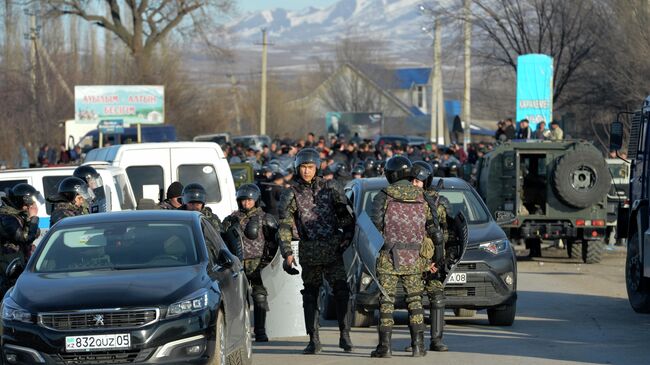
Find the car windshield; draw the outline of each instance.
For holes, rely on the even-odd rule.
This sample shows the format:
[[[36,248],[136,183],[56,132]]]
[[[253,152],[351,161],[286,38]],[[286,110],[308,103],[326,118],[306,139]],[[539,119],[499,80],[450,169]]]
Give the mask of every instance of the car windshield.
[[[443,189],[440,194],[450,201],[451,215],[454,218],[459,212],[463,212],[468,221],[469,224],[481,224],[489,221],[489,215],[483,206],[477,198],[475,194],[468,190],[459,190]],[[379,190],[371,190],[364,192],[363,211],[369,212],[373,200]]]
[[[62,228],[54,231],[46,241],[39,243],[44,246],[36,260],[35,272],[59,272],[105,270],[123,270],[192,265],[198,264],[197,246],[191,226],[185,222],[104,222],[91,225]]]

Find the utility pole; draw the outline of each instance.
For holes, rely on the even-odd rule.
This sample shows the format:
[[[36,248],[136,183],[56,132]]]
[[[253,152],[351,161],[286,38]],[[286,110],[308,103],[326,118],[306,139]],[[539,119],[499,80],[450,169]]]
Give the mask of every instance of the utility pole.
[[[36,41],[40,28],[37,28],[36,21],[36,9],[28,9],[24,9],[26,15],[28,15],[30,19],[29,33],[25,34],[26,39],[30,41],[30,62],[31,66],[30,79],[31,79],[30,86],[32,99],[31,116],[32,121],[36,126],[37,120],[37,91],[36,93],[37,85],[36,70],[37,64]]]
[[[232,95],[235,112],[237,135],[242,135],[241,123],[241,119],[239,105],[239,93],[237,85],[238,85],[238,81],[235,75],[230,75],[231,89],[231,93]]]
[[[265,136],[266,132],[266,123],[267,101],[267,46],[269,45],[267,42],[267,30],[262,28],[262,37],[263,35],[262,45],[263,49],[262,54],[262,69],[261,92],[261,100],[260,123],[260,134]]]
[[[471,139],[471,37],[472,25],[470,17],[470,10],[471,0],[464,0],[464,79],[464,83],[463,104],[462,108],[463,112],[464,131],[463,148],[467,153],[469,145]]]
[[[447,130],[444,118],[444,100],[442,78],[441,44],[442,33],[441,32],[441,21],[439,18],[435,20],[434,29],[434,79],[436,82],[436,87],[435,91],[436,97],[436,123],[438,132],[437,139],[437,144],[446,144],[447,139]]]

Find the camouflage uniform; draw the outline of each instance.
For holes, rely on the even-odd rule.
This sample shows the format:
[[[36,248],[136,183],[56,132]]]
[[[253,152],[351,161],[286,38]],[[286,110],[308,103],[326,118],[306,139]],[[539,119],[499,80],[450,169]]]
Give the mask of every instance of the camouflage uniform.
[[[441,232],[442,230],[443,237],[443,242],[434,242],[435,250],[439,250],[443,251],[433,257],[440,256],[444,257],[444,242],[447,241],[449,232],[447,222],[447,211],[444,204],[441,202],[446,198],[442,197],[439,198],[439,193],[432,187],[425,191],[425,199],[429,202],[435,202],[436,216]],[[432,302],[434,297],[440,296],[444,296],[444,285],[439,279],[437,275],[426,272],[424,274],[424,288],[429,298],[429,301]],[[436,266],[440,266],[438,262]]]
[[[421,301],[421,296],[423,292],[422,272],[428,264],[427,260],[420,255],[423,241],[434,227],[433,215],[429,207],[423,199],[423,189],[413,186],[409,180],[400,180],[383,190],[374,198],[370,216],[377,229],[384,235],[385,241],[384,245],[377,261],[377,272],[379,281],[389,296],[380,295],[380,331],[391,331],[394,322],[393,317],[395,297],[398,281],[401,280],[406,292],[406,299],[409,315],[409,325],[413,332],[424,331],[424,312]],[[393,203],[411,207],[404,210],[398,207],[393,209]]]
[[[259,207],[255,207],[247,211],[241,208],[226,218],[223,223],[224,232],[236,227],[244,231],[241,235],[243,264],[246,276],[252,288],[252,293],[254,309],[254,329],[256,341],[268,342],[265,328],[266,312],[270,310],[267,299],[268,293],[262,281],[261,270],[270,263],[277,250],[276,240],[278,223],[274,216],[266,213]]]
[[[74,204],[66,201],[56,201],[53,206],[50,223],[50,228],[59,221],[65,218],[87,214],[90,213],[84,213],[83,207],[78,207]]]
[[[0,275],[4,275],[6,269],[10,262],[16,258],[24,260],[28,259],[33,249],[33,241],[40,235],[40,231],[38,227],[39,217],[28,218],[27,213],[13,208],[10,203],[6,198],[2,198],[3,203],[0,207],[0,243],[1,247],[0,262]]]
[[[211,209],[208,207],[204,205],[200,213],[202,213],[208,221],[213,227],[216,231],[218,233],[222,233],[223,231],[223,226],[221,221],[217,215],[213,213]],[[183,204],[180,208],[177,209],[182,210],[188,210],[187,205]]]
[[[320,288],[324,278],[332,287],[337,307],[337,316],[341,333],[340,348],[344,339],[349,344],[349,317],[347,309],[349,305],[349,289],[342,254],[345,247],[341,247],[342,242],[352,239],[354,228],[354,221],[342,191],[336,187],[336,183],[315,177],[310,184],[299,178],[291,187],[283,191],[280,202],[280,218],[279,235],[283,257],[292,256],[291,242],[294,236],[292,227],[295,225],[299,240],[299,259],[302,270],[304,289],[301,290],[307,331],[311,342],[313,337],[318,342],[318,300]]]

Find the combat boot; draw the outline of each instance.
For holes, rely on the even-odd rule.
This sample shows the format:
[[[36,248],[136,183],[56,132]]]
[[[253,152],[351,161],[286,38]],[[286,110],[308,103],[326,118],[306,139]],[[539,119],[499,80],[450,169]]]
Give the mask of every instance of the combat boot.
[[[253,307],[254,311],[254,324],[255,342],[268,342],[269,340],[265,328],[265,324],[267,311],[267,307],[265,297],[261,300],[262,298],[259,298],[260,300],[256,300]]]
[[[309,342],[303,351],[303,354],[318,354],[322,349],[319,336],[319,313],[317,305],[317,298],[304,296],[303,301],[304,314],[306,330],[310,338]]]
[[[409,326],[410,333],[411,337],[412,349],[412,357],[422,357],[426,355],[426,350],[424,346],[424,332],[422,328],[414,328],[413,326]]]
[[[448,347],[442,342],[444,323],[444,303],[443,298],[435,298],[434,302],[430,306],[430,316],[431,320],[430,331],[431,340],[429,348],[430,351],[444,352],[448,351]]]
[[[371,352],[371,357],[376,358],[392,358],[391,341],[392,331],[392,327],[382,327],[380,326],[378,330],[379,339],[379,343],[374,351]]]
[[[350,305],[349,296],[346,291],[345,295],[336,295],[336,311],[339,328],[340,332],[339,347],[344,350],[344,352],[348,353],[353,351],[353,345],[350,336],[350,331],[351,327],[350,322],[350,312],[349,307]]]

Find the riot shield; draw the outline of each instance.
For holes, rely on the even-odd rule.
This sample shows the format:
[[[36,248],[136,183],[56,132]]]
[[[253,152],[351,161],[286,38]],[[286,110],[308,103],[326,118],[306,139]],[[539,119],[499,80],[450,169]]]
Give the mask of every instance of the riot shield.
[[[384,239],[382,235],[377,229],[366,212],[362,212],[357,218],[356,223],[356,234],[353,241],[358,255],[367,272],[376,283],[380,291],[386,296],[388,295],[377,279],[376,272],[376,263],[379,256],[379,253],[384,243]]]
[[[445,244],[445,268],[442,273],[444,277],[442,281],[446,284],[449,274],[453,271],[460,261],[468,244],[469,237],[467,220],[462,212],[460,212],[453,218],[447,217],[447,223],[450,231],[449,238]]]
[[[262,280],[268,292],[269,313],[267,314],[266,325],[266,330],[268,337],[273,338],[294,337],[305,336],[306,332],[302,304],[302,296],[300,292],[303,287],[301,275],[289,275],[283,269],[282,264],[284,260],[281,255],[280,250],[277,250],[276,254],[270,264],[263,268],[261,272]],[[292,242],[294,256],[297,257],[295,253],[299,253],[297,242]],[[302,268],[298,266],[298,270],[302,272]]]

